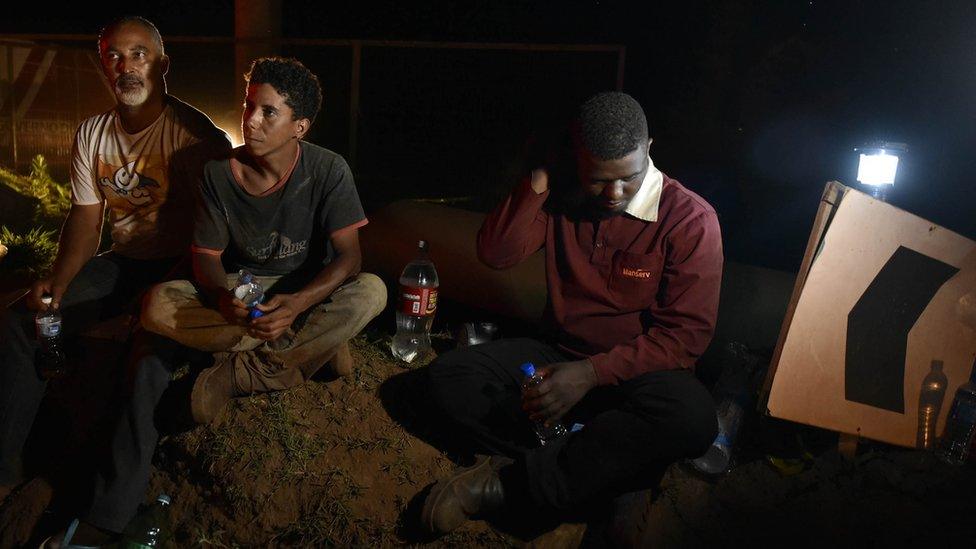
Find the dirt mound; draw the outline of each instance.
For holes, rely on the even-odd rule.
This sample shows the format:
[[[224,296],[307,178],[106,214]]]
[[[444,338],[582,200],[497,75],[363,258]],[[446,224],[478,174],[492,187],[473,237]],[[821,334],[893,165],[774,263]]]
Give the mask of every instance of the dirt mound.
[[[353,341],[352,352],[356,363],[355,376],[326,382],[311,382],[289,391],[237,399],[212,424],[164,439],[156,454],[149,494],[168,493],[172,498],[173,541],[178,545],[208,544],[220,547],[286,545],[309,546],[385,546],[425,541],[415,529],[416,512],[429,484],[449,474],[456,465],[443,453],[410,433],[392,418],[379,394],[383,382],[400,383],[396,391],[410,390],[404,385],[415,371],[389,359],[382,340],[363,335]],[[497,532],[482,522],[472,522],[437,543],[450,546],[495,546],[520,545],[521,541]],[[398,408],[396,412],[409,419],[409,411],[387,398],[387,408]]]

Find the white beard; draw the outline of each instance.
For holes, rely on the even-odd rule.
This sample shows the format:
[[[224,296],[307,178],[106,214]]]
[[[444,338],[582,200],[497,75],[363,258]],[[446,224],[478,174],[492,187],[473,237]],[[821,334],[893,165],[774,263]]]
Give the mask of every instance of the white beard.
[[[148,98],[148,90],[144,85],[133,89],[124,91],[117,88],[115,89],[117,100],[122,104],[131,107],[142,105]]]

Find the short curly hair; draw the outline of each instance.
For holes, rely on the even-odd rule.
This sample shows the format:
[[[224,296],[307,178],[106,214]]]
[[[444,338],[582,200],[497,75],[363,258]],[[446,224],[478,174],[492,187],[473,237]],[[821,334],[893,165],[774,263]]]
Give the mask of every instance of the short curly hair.
[[[283,97],[285,102],[293,111],[293,120],[305,118],[313,123],[319,111],[323,98],[320,84],[316,75],[296,59],[279,57],[263,57],[253,61],[249,70],[245,75],[245,81],[248,85],[253,84],[269,84]]]
[[[639,103],[631,96],[621,92],[603,92],[591,97],[580,106],[574,125],[574,142],[600,160],[612,160],[622,158],[648,142],[649,131],[645,114]]]

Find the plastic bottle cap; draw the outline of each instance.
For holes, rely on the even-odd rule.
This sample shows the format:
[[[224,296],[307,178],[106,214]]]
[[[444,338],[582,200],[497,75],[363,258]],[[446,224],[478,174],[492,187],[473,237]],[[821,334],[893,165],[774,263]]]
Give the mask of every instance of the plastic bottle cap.
[[[521,370],[525,376],[530,377],[535,376],[535,368],[533,363],[528,362],[521,365]]]
[[[160,494],[157,498],[156,502],[164,504],[162,505],[168,505],[171,503],[171,499],[168,495],[164,494]]]
[[[46,305],[50,305],[53,301],[53,297],[51,296],[44,296],[41,298],[41,302]]]

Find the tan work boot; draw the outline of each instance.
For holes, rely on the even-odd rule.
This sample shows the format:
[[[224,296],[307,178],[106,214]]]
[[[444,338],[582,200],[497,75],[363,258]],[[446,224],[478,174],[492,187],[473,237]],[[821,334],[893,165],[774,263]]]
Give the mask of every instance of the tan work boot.
[[[433,534],[445,534],[455,529],[474,516],[492,512],[501,508],[504,502],[504,493],[498,470],[514,461],[502,456],[479,456],[473,466],[457,470],[452,477],[438,482],[427,497],[421,513],[422,526]]]
[[[336,353],[332,358],[327,361],[327,365],[331,372],[338,377],[350,377],[353,373],[354,367],[354,363],[349,346],[348,342],[344,342],[338,346]]]
[[[203,370],[195,381],[191,393],[191,412],[194,421],[201,424],[206,424],[212,421],[229,402],[234,396],[240,396],[235,384],[233,360],[225,359],[218,364]]]

